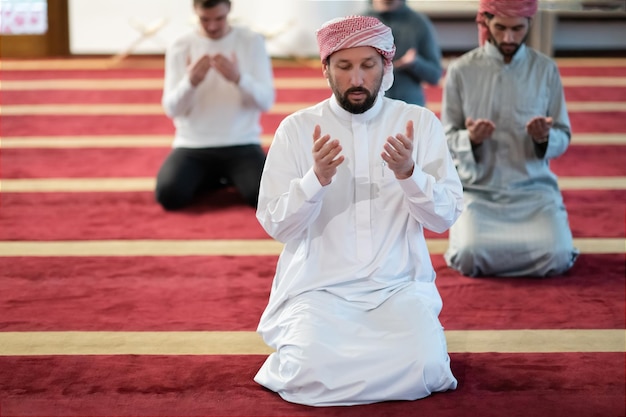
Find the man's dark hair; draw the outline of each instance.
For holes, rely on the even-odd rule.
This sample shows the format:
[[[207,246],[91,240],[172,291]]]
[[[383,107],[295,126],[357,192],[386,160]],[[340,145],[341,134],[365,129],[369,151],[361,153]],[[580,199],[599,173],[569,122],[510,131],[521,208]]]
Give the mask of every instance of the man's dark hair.
[[[232,5],[230,0],[193,0],[194,7],[209,8],[215,7],[216,6],[221,3],[227,4],[228,6]]]

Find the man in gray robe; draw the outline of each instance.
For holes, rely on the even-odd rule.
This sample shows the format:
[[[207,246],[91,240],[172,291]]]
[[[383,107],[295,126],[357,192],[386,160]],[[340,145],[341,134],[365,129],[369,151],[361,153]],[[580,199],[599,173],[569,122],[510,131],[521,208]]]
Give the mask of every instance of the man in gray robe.
[[[504,1],[500,0],[481,0],[477,18],[480,46],[451,63],[447,73],[443,96],[442,119],[450,150],[464,188],[465,210],[450,230],[449,245],[445,258],[449,266],[468,276],[546,276],[565,273],[574,263],[579,252],[574,248],[566,210],[554,173],[550,171],[549,161],[564,154],[570,142],[571,130],[558,68],[553,60],[525,45],[532,17],[537,9],[537,0]]]

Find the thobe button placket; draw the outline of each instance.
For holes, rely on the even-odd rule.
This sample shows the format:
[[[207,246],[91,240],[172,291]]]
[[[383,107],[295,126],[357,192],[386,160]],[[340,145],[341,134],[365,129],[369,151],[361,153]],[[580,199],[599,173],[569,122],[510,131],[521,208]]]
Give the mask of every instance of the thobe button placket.
[[[355,179],[355,216],[356,238],[357,238],[356,247],[357,258],[363,261],[367,261],[371,259],[373,255],[371,222],[370,189],[371,180],[370,175],[369,149],[368,133],[366,122],[357,120],[358,117],[354,117],[352,121],[352,128],[354,140],[354,157]]]

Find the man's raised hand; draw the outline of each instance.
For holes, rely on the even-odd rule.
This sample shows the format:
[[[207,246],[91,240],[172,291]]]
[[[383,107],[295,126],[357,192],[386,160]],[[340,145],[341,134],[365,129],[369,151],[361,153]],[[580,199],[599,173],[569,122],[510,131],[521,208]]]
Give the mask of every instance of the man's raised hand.
[[[472,118],[468,117],[465,122],[466,129],[468,130],[471,143],[475,145],[481,145],[483,141],[490,138],[493,133],[495,129],[495,124],[491,121],[487,119],[481,119],[473,120]]]
[[[195,87],[203,81],[207,73],[212,65],[212,58],[208,55],[204,55],[199,59],[189,65],[187,70],[189,75],[190,83]]]
[[[231,59],[221,54],[216,54],[213,58],[213,65],[217,71],[221,73],[226,79],[236,84],[238,84],[241,76],[239,71],[238,62],[235,54],[232,54]]]
[[[553,120],[552,117],[543,117],[540,116],[532,118],[526,125],[526,130],[529,135],[536,142],[541,144],[547,142],[549,137],[550,130],[553,124]]]
[[[314,171],[321,185],[324,186],[329,185],[337,171],[337,167],[344,161],[344,157],[339,155],[342,149],[342,148],[338,140],[331,140],[329,135],[321,136],[321,129],[319,125],[316,125],[314,129],[313,138],[314,143],[312,152],[314,161]]]
[[[414,162],[412,158],[414,138],[414,127],[412,121],[408,121],[406,127],[406,133],[388,137],[384,147],[384,152],[380,153],[382,158],[393,172],[398,179],[404,179],[408,178],[412,175],[414,167]]]

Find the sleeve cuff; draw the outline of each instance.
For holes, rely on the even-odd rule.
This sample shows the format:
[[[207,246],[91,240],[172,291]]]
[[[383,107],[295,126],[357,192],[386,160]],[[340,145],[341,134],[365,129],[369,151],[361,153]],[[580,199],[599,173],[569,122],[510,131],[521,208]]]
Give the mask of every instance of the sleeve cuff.
[[[249,92],[252,88],[251,82],[251,78],[247,74],[243,73],[240,73],[240,78],[238,84],[237,84],[240,89],[244,91]]]
[[[469,137],[469,132],[465,129],[459,136],[458,147],[458,151],[461,152],[471,152],[472,150],[472,145],[471,141]]]
[[[301,187],[305,195],[307,201],[313,202],[321,200],[323,193],[324,188],[320,183],[312,168],[304,175],[301,181]]]
[[[183,92],[186,92],[192,90],[194,88],[191,82],[189,75],[187,75],[182,78],[180,83],[180,87]]]
[[[428,176],[420,169],[416,165],[411,176],[405,179],[398,180],[399,184],[407,196],[413,196],[424,192],[428,187]]]

